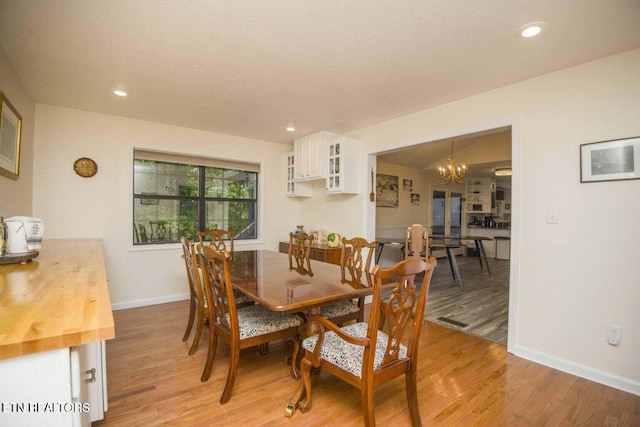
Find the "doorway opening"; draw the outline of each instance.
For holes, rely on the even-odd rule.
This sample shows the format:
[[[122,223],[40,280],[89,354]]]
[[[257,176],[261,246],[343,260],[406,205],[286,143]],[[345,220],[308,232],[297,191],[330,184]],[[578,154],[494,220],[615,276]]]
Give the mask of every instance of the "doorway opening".
[[[412,224],[422,224],[428,228],[431,236],[453,238],[484,236],[483,245],[486,257],[483,261],[473,240],[460,240],[461,246],[455,250],[457,266],[464,283],[464,291],[458,287],[444,249],[435,250],[431,253],[438,258],[439,265],[432,280],[428,300],[426,320],[506,345],[508,332],[510,276],[511,266],[509,251],[497,251],[496,238],[510,238],[511,222],[511,177],[496,177],[496,169],[504,170],[511,167],[512,138],[511,127],[496,129],[417,145],[377,154],[376,169],[378,174],[398,177],[399,182],[411,182],[411,197],[400,190],[397,207],[375,207],[376,237],[388,240],[396,235],[399,242],[404,242],[403,235],[405,228]],[[455,142],[455,160],[457,164],[465,164],[468,170],[466,182],[443,185],[439,180],[438,167],[448,162],[452,138]],[[385,244],[381,260],[382,265],[399,261],[402,256],[401,247]],[[486,195],[478,193],[468,185],[472,179],[476,182],[488,182],[487,204],[483,203]],[[470,194],[479,198],[479,203],[471,203]]]

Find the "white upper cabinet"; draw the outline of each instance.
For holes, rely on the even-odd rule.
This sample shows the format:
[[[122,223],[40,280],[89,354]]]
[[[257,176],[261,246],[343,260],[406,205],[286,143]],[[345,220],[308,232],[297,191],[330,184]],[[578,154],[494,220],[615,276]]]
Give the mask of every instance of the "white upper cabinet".
[[[324,148],[331,139],[336,135],[330,132],[322,131],[294,140],[294,154],[296,162],[294,169],[294,181],[300,181],[320,179],[325,179],[327,176],[328,165],[327,160],[327,152]]]
[[[294,152],[286,153],[285,160],[285,181],[286,195],[289,197],[310,197],[312,194],[312,190],[311,183],[294,181],[295,161],[295,156]]]
[[[360,194],[360,163],[358,159],[361,144],[359,140],[338,135],[334,135],[333,139],[329,141],[325,149],[328,155],[328,175],[326,181],[326,193],[337,193]]]
[[[359,157],[361,150],[361,141],[326,131],[322,131],[294,140],[294,152],[287,155],[287,171],[286,194],[292,196],[311,196],[311,185],[305,181],[322,179],[326,181],[326,194],[333,194],[345,193],[350,194],[360,194],[360,166]]]

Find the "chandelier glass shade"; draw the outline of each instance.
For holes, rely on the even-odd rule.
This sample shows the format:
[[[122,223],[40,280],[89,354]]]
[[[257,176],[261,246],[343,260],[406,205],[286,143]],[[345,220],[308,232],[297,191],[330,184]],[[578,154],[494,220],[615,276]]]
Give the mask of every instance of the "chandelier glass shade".
[[[454,159],[453,152],[453,140],[452,142],[451,155],[448,166],[444,167],[440,166],[439,168],[440,178],[439,182],[442,184],[457,183],[464,183],[464,179],[467,173],[467,169],[465,165],[457,166]]]

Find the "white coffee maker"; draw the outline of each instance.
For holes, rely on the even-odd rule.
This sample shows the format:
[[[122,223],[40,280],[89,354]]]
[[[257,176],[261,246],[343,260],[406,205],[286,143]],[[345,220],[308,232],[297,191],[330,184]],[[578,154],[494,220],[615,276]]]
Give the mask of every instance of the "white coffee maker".
[[[7,227],[7,254],[25,253],[41,249],[44,230],[43,221],[38,218],[23,216],[14,216],[4,220]]]

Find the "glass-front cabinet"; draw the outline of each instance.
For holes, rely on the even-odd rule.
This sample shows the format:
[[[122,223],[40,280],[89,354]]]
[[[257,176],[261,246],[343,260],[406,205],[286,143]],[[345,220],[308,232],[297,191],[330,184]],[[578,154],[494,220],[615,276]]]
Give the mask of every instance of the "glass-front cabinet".
[[[285,160],[285,175],[286,195],[289,197],[310,197],[312,194],[312,188],[310,183],[294,181],[295,175],[295,156],[294,152],[286,153]]]
[[[345,137],[341,135],[336,135],[327,144],[326,148],[328,156],[328,175],[326,181],[326,193],[338,193],[359,194],[360,190],[359,186],[360,182],[359,178],[360,165],[358,159],[358,154],[360,150],[360,141],[352,138]]]

